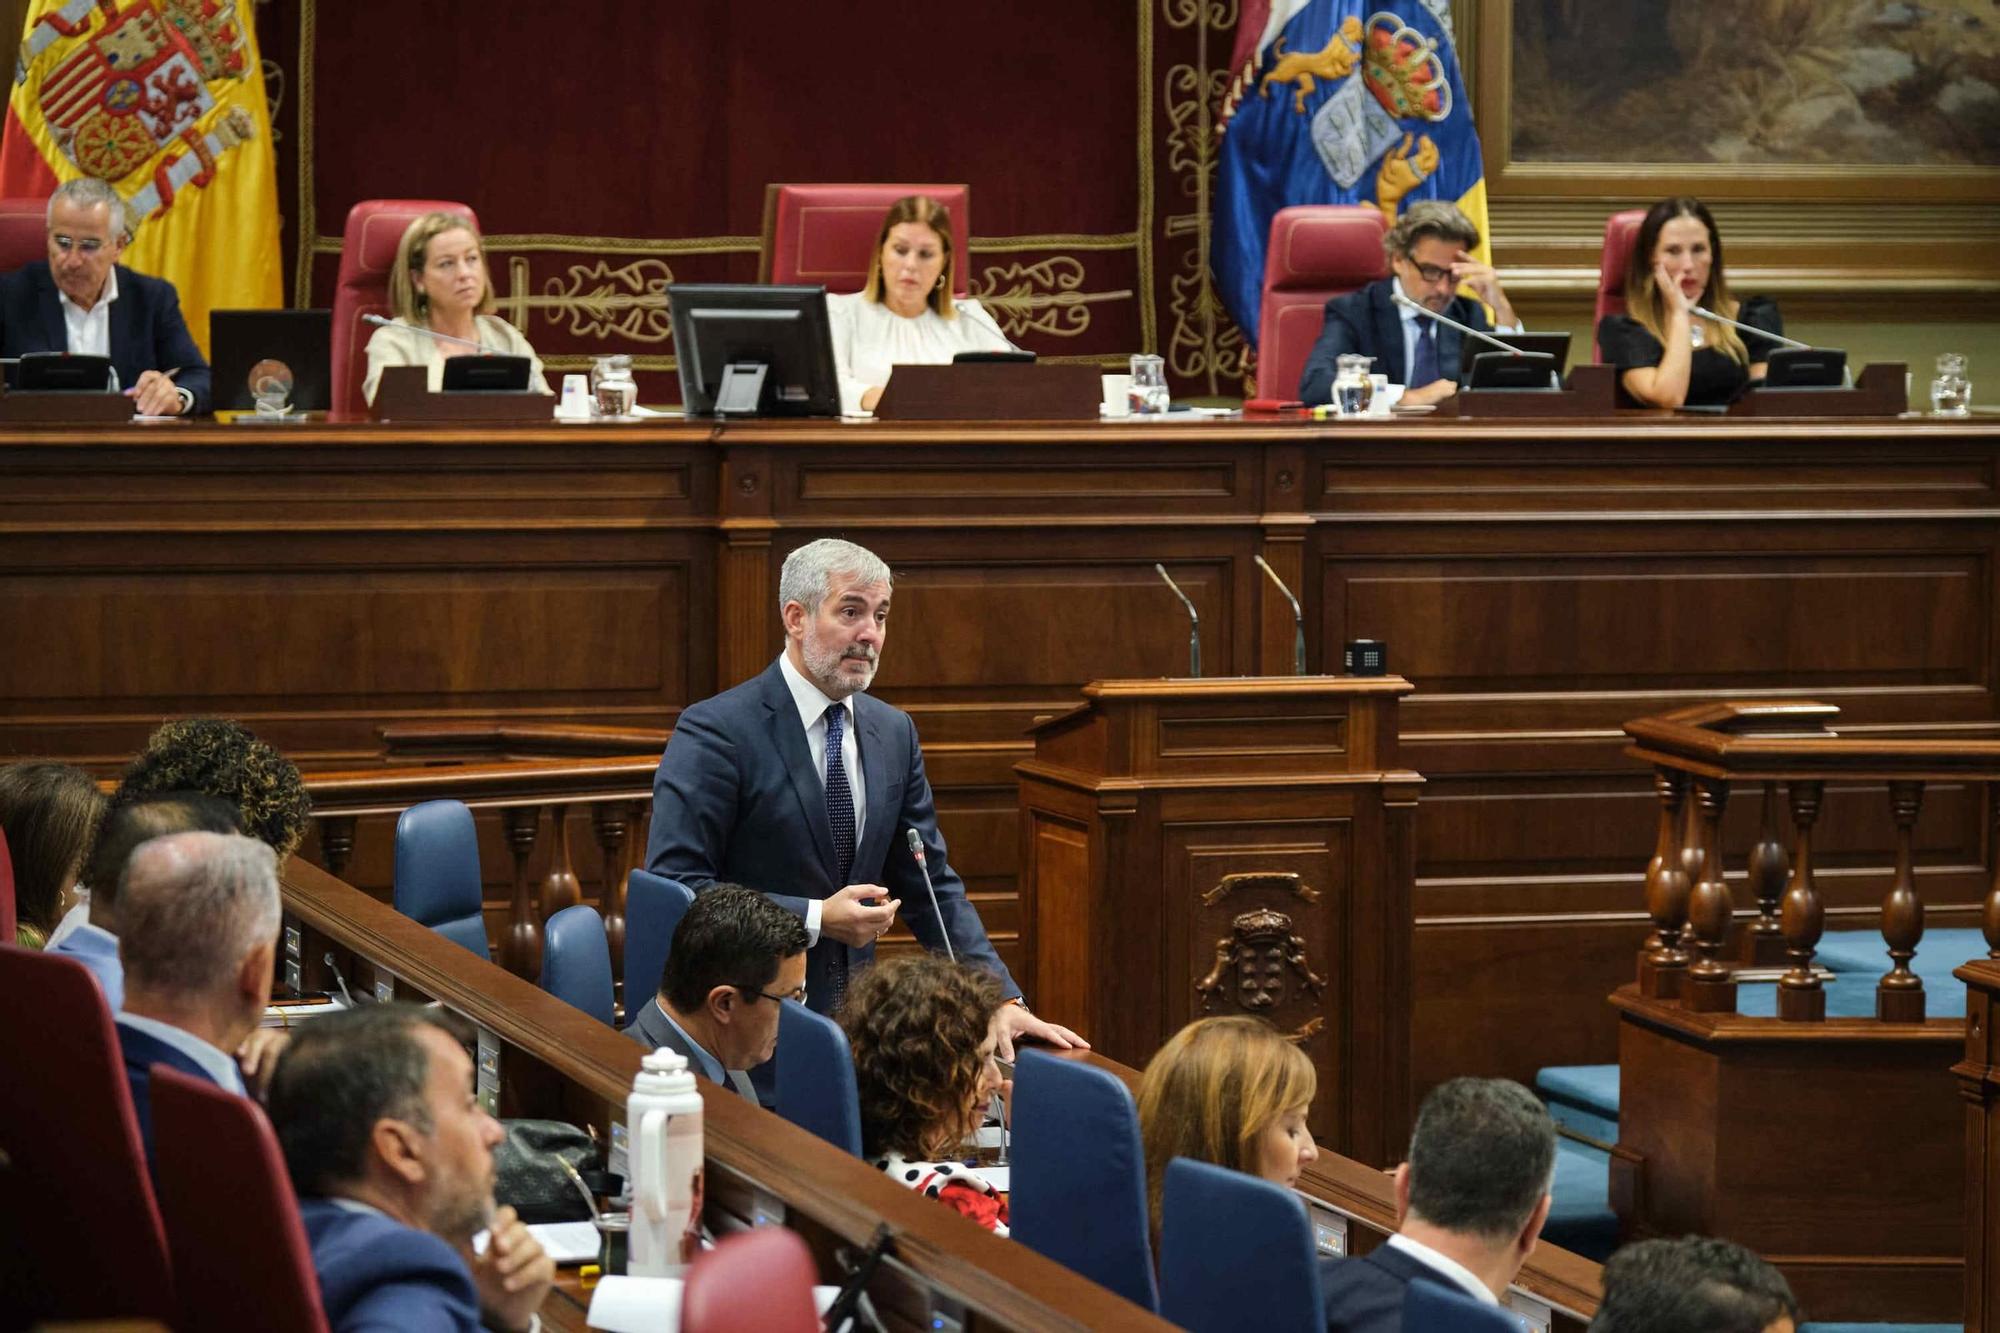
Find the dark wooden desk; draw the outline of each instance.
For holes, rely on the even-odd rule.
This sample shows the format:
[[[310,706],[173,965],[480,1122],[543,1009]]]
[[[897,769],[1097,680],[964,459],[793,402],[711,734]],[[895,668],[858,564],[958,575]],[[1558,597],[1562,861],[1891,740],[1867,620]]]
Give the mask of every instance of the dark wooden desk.
[[[1335,663],[1345,638],[1378,637],[1417,692],[1402,705],[1403,763],[1428,778],[1417,838],[1413,1083],[1419,1091],[1453,1072],[1530,1076],[1540,1064],[1614,1059],[1616,1025],[1603,997],[1624,981],[1642,928],[1634,850],[1651,845],[1654,806],[1645,770],[1622,755],[1622,722],[1697,699],[1805,694],[1841,706],[1844,731],[1891,725],[1984,736],[1996,730],[1995,579],[2000,558],[2000,434],[1993,421],[1742,421],[1640,415],[1585,423],[1232,421],[1034,426],[771,423],[401,429],[373,424],[0,432],[0,616],[16,649],[0,657],[0,751],[118,763],[163,713],[233,714],[315,768],[351,767],[376,752],[375,726],[399,720],[544,720],[668,727],[682,705],[759,671],[777,652],[776,571],[792,546],[836,531],[875,547],[898,571],[897,610],[878,690],[917,716],[952,853],[1004,955],[1020,960],[1013,769],[1033,718],[1067,709],[1086,680],[1184,671],[1187,619],[1151,570],[1161,560],[1199,606],[1211,674],[1290,671],[1293,616],[1251,558],[1264,555],[1304,602],[1310,670]],[[1932,789],[1917,834],[1932,925],[1970,924],[1985,878],[1984,818],[1963,790]],[[1884,886],[1891,829],[1878,810],[1845,817],[1832,790],[1824,827],[1852,830],[1820,850],[1831,927],[1869,920]],[[496,901],[507,896],[506,849],[496,832],[486,851]],[[347,871],[371,889],[388,883],[386,854]]]

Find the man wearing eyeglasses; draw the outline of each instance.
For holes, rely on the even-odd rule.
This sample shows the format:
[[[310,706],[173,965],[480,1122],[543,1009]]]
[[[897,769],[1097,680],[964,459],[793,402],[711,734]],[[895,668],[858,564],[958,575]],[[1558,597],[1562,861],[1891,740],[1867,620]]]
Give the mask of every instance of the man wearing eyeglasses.
[[[1480,243],[1480,231],[1455,205],[1441,201],[1421,201],[1411,204],[1383,237],[1392,275],[1326,303],[1323,329],[1305,365],[1298,396],[1308,405],[1331,403],[1338,356],[1353,353],[1374,358],[1373,373],[1386,375],[1389,382],[1406,386],[1400,402],[1414,406],[1437,403],[1457,393],[1464,334],[1396,303],[1398,293],[1430,311],[1482,331],[1505,333],[1522,331],[1494,270],[1471,255]],[[1499,326],[1488,320],[1485,306],[1491,306]],[[1468,287],[1478,298],[1459,293]]]
[[[210,401],[211,372],[185,323],[173,284],[136,273],[118,263],[128,237],[126,204],[111,186],[94,178],[79,178],[60,185],[50,198],[47,216],[47,258],[0,278],[0,356],[15,358],[31,353],[65,352],[110,358],[120,387],[140,415],[167,416],[207,412]]]
[[[787,999],[805,1004],[808,936],[802,920],[761,893],[738,885],[717,883],[703,889],[676,928],[656,996],[640,1012],[626,1034],[651,1049],[665,1046],[685,1056],[696,1074],[729,1087],[754,1102],[758,1099],[746,1072],[772,1059],[778,1039],[780,1004]]]

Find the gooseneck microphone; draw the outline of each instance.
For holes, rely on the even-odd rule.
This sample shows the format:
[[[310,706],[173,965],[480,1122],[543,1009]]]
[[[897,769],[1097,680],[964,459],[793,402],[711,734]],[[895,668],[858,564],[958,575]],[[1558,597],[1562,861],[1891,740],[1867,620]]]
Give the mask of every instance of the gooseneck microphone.
[[[378,315],[368,314],[362,316],[364,322],[383,327],[393,327],[417,332],[439,341],[452,343],[473,348],[484,353],[491,353],[490,349],[476,339],[469,339],[439,332],[416,324],[398,324],[391,320]]]
[[[1391,295],[1393,301],[1421,316],[1454,329],[1465,335],[1475,338],[1516,356],[1525,355],[1524,350],[1489,334],[1452,319],[1430,309],[1399,291],[1392,290]]]
[[[1161,563],[1155,562],[1155,571],[1182,602],[1190,618],[1191,629],[1190,640],[1190,678],[1200,678],[1202,674],[1201,667],[1200,635],[1198,614],[1193,603],[1167,572]]]
[[[1261,555],[1255,555],[1254,561],[1267,575],[1290,604],[1295,617],[1294,674],[1302,676],[1307,674],[1305,640],[1301,605],[1276,572]]]
[[[1722,316],[1700,305],[1693,305],[1690,312],[1701,317],[1794,349],[1803,350],[1815,350],[1811,344],[1800,341]]]
[[[944,920],[939,902],[927,868],[927,859],[921,836],[917,829],[909,827],[906,831],[906,842],[913,857],[921,872],[948,958],[955,963],[956,958]]]

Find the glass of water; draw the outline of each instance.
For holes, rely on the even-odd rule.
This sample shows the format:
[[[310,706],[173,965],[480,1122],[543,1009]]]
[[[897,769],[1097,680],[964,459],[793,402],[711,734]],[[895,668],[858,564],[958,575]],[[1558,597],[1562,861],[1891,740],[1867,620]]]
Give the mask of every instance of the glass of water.
[[[1163,358],[1153,354],[1136,354],[1130,357],[1131,388],[1128,393],[1133,414],[1159,414],[1167,411],[1170,403]]]
[[[1943,353],[1936,358],[1936,375],[1931,384],[1932,411],[1935,416],[1965,416],[1969,414],[1971,393],[1965,355],[1958,353]]]

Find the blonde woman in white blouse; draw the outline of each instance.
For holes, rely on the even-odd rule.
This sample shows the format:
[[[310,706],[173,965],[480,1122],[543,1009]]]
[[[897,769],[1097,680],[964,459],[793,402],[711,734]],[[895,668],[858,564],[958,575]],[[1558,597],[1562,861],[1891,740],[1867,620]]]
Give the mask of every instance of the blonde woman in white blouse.
[[[385,366],[420,365],[429,368],[428,385],[433,393],[441,387],[444,362],[449,357],[487,353],[526,357],[531,363],[529,388],[550,394],[540,361],[522,333],[492,313],[496,307],[495,293],[485,264],[482,239],[463,215],[433,211],[414,220],[403,234],[389,278],[389,295],[396,323],[376,329],[366,348],[368,364],[362,392],[371,405]],[[467,341],[448,342],[425,335],[422,328]]]
[[[948,209],[927,196],[910,196],[893,203],[885,216],[863,291],[851,294],[830,294],[826,297],[843,412],[873,411],[893,368],[897,364],[949,364],[959,352],[1016,350],[976,300],[953,300],[954,262]]]

